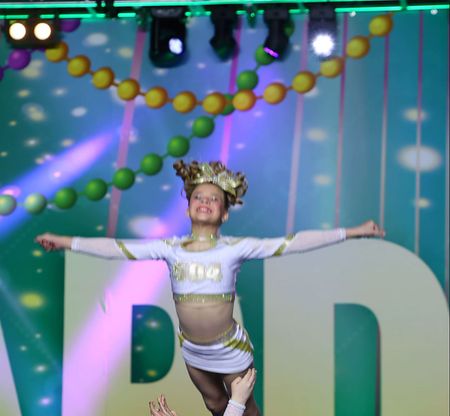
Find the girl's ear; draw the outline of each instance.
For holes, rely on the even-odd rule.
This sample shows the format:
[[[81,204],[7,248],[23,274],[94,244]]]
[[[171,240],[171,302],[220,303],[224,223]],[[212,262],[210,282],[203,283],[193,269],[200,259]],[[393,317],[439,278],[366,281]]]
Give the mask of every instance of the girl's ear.
[[[222,223],[226,222],[228,220],[229,216],[228,212],[226,212],[222,217]]]
[[[189,212],[189,208],[187,208],[185,213],[186,217],[190,218],[188,217],[190,217]]]

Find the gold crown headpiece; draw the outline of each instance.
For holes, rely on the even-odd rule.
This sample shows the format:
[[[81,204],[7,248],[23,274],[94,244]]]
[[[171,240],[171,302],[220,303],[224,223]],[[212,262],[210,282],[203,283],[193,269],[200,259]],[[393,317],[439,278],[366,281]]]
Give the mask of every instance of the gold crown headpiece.
[[[211,166],[207,163],[200,163],[199,166],[200,171],[196,175],[190,182],[193,184],[197,185],[205,183],[211,183],[220,187],[223,191],[228,193],[236,197],[237,195],[236,189],[242,185],[242,180],[236,175],[226,170],[219,173],[215,173]]]
[[[240,172],[234,173],[229,170],[220,162],[200,163],[196,161],[186,164],[181,159],[173,164],[173,166],[177,173],[183,180],[187,198],[189,199],[194,188],[198,185],[206,183],[210,183],[219,187],[225,192],[227,205],[243,204],[241,198],[246,192],[248,185],[245,176]]]

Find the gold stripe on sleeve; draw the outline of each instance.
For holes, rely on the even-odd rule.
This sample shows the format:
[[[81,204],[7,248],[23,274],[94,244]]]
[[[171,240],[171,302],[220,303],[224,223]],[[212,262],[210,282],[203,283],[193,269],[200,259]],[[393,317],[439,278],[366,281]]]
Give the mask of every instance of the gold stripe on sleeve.
[[[137,260],[137,258],[127,249],[125,245],[122,241],[116,240],[116,242],[118,246],[124,255],[130,260]]]
[[[284,251],[288,245],[290,241],[294,238],[294,234],[290,234],[286,236],[285,240],[281,246],[279,247],[278,248],[273,255],[274,256],[280,256]]]

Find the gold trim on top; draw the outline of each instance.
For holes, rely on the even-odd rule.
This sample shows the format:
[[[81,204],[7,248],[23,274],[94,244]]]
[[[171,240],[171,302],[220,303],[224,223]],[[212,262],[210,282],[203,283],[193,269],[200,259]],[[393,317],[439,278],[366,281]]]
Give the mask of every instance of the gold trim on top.
[[[284,251],[290,242],[294,237],[294,234],[290,234],[286,236],[285,240],[281,246],[277,249],[273,255],[274,256],[280,256]]]
[[[137,258],[127,249],[125,245],[122,241],[116,240],[116,242],[118,246],[122,252],[128,259],[133,260],[137,260]]]

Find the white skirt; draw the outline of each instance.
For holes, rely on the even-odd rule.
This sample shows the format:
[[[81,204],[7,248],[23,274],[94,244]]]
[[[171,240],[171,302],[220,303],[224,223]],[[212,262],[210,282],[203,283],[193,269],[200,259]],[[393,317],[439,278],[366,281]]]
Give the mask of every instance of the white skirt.
[[[183,357],[186,363],[192,367],[211,372],[223,374],[232,374],[241,372],[250,367],[253,362],[253,346],[247,333],[238,323],[235,323],[231,329],[217,340],[207,344],[198,344],[186,339],[180,329],[178,333]]]

